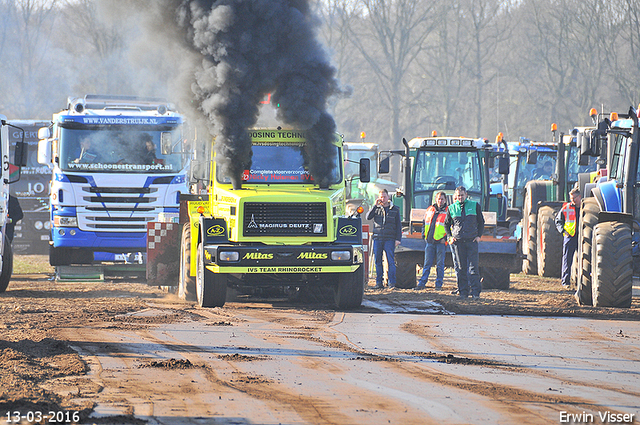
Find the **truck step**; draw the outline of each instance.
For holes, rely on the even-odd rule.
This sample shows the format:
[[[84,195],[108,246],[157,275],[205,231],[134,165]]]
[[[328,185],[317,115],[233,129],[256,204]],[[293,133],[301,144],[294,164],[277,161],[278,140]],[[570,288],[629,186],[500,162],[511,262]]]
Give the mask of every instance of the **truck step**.
[[[104,270],[102,266],[88,266],[77,265],[73,266],[56,266],[56,280],[62,282],[87,281],[91,281],[95,282],[100,281],[104,281]]]

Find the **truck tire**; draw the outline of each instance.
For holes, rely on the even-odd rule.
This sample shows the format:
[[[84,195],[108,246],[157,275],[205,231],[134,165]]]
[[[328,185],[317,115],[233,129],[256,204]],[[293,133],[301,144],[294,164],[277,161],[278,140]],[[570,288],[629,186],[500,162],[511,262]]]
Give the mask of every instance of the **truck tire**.
[[[196,285],[197,301],[199,306],[204,308],[215,307],[221,307],[226,303],[227,279],[225,275],[211,272],[204,267],[204,259],[202,243],[199,243],[197,251],[197,264]]]
[[[335,304],[337,308],[342,310],[358,308],[361,304],[363,299],[365,282],[364,277],[364,265],[361,265],[355,272],[349,273],[341,273],[338,277],[338,283],[335,289]]]
[[[416,252],[395,252],[396,272],[396,288],[403,289],[410,289],[415,287],[417,280],[416,267],[420,261],[422,261],[424,257]]]
[[[558,232],[555,223],[555,217],[557,212],[552,207],[546,206],[541,206],[538,211],[538,216],[537,231],[538,235],[536,244],[537,248],[537,271],[539,276],[550,277],[560,277],[562,265],[562,234]]]
[[[183,227],[182,231],[180,253],[180,265],[178,291],[178,295],[180,299],[188,301],[196,301],[197,299],[196,293],[195,278],[190,275],[191,253],[191,223],[186,223]]]
[[[594,228],[592,240],[592,298],[594,307],[607,307],[630,308],[632,300],[633,272],[632,242],[631,244],[632,235],[631,228],[626,224],[613,222],[598,223]]]
[[[479,271],[481,278],[482,289],[499,289],[504,290],[509,289],[510,283],[510,270],[508,269],[492,267],[480,267]]]
[[[592,245],[591,239],[593,230],[598,221],[598,213],[600,209],[594,197],[583,198],[580,212],[578,242],[578,264],[577,285],[578,303],[581,305],[592,305],[592,290],[591,277],[592,269],[591,265]]]
[[[7,288],[11,278],[13,270],[13,254],[11,245],[6,236],[4,238],[4,246],[2,262],[2,269],[0,273],[0,293],[5,292]]]

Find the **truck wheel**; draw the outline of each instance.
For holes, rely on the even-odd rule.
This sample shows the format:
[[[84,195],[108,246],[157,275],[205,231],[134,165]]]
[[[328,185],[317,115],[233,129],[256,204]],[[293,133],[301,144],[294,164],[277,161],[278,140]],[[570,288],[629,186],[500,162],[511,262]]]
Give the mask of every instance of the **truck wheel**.
[[[4,240],[4,246],[2,262],[2,269],[0,273],[0,293],[5,292],[7,288],[11,278],[13,270],[13,254],[11,245],[9,242],[7,237],[5,235]]]
[[[422,256],[416,255],[419,253],[411,252],[395,252],[396,272],[396,287],[400,289],[410,289],[415,287],[417,281],[416,268],[419,258],[422,262],[424,253]]]
[[[197,265],[196,284],[197,302],[200,307],[221,307],[226,303],[227,280],[226,276],[216,273],[211,272],[204,267],[204,259],[202,243],[199,243],[197,251]]]
[[[182,231],[180,253],[180,266],[178,290],[178,295],[180,299],[188,301],[196,301],[196,295],[195,278],[190,275],[191,255],[191,223],[186,223],[183,227]]]
[[[336,307],[339,309],[352,309],[360,307],[363,298],[365,281],[364,280],[364,265],[361,265],[355,272],[349,273],[341,273],[338,277],[338,283],[335,292],[334,298]]]
[[[631,241],[632,237],[631,229],[627,224],[612,222],[604,222],[596,225],[593,231],[592,246],[592,293],[593,307],[609,307],[630,308],[632,300],[633,268],[632,245]]]
[[[479,270],[481,278],[482,289],[499,289],[504,290],[509,289],[510,281],[510,270],[501,268],[489,267],[481,267]]]
[[[550,277],[560,277],[562,265],[562,234],[558,232],[555,223],[555,216],[557,212],[552,208],[548,206],[541,206],[538,211],[538,216],[537,231],[538,235],[537,242],[537,271],[539,276]]]
[[[600,209],[595,198],[589,197],[582,200],[582,205],[580,212],[578,242],[578,273],[577,277],[578,297],[578,301],[580,305],[592,305],[592,286],[591,277],[592,269],[591,265],[592,245],[591,241],[593,229],[598,221],[598,213]]]

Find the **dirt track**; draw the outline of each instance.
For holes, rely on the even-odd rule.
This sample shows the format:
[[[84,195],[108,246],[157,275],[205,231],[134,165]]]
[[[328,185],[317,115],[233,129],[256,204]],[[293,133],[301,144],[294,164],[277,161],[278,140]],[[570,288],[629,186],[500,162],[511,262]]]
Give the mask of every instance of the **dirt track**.
[[[531,335],[540,322],[557,329],[542,338],[562,346],[563,339],[606,341],[612,351],[620,344],[638,348],[640,305],[636,297],[631,309],[598,309],[578,307],[570,292],[561,289],[558,280],[512,275],[513,285],[509,291],[485,291],[481,300],[460,300],[448,293],[454,286],[453,276],[447,274],[444,291],[411,291],[367,290],[365,307],[353,313],[334,312],[327,304],[302,305],[283,302],[229,303],[222,309],[200,310],[157,288],[124,280],[95,283],[56,283],[47,275],[18,274],[0,299],[0,372],[0,411],[77,411],[82,423],[192,423],[193,417],[216,418],[217,423],[389,423],[452,423],[474,423],[474,418],[495,421],[516,419],[521,423],[545,423],[562,409],[598,411],[592,387],[605,388],[611,401],[622,413],[638,411],[639,387],[607,381],[607,373],[637,379],[638,354],[629,353],[629,364],[593,377],[572,378],[551,361],[546,372],[534,366],[523,352],[531,348],[517,339],[498,342],[497,328],[513,326],[514,321],[501,315],[576,317],[607,320],[585,322],[579,335],[562,334],[566,322],[524,318],[519,320]],[[476,415],[457,412],[455,398],[462,390],[464,400],[482,400]],[[429,408],[427,400],[407,400],[400,394],[408,389],[429,393],[440,401]],[[432,300],[456,316],[425,314]],[[401,313],[402,307],[421,306],[408,314],[380,314],[379,305]],[[471,321],[484,330],[470,339],[462,331],[475,328]],[[496,353],[503,349],[520,353],[507,360]],[[526,386],[509,375],[519,376],[533,383]],[[563,394],[551,390],[550,385],[564,386]],[[465,314],[482,315],[476,319],[465,319]]]

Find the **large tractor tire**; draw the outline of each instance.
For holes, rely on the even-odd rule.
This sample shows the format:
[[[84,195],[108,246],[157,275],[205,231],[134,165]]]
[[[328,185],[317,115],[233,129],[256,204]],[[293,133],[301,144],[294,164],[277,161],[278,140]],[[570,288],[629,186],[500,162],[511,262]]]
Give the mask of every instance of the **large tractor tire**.
[[[181,236],[180,259],[180,265],[178,289],[178,295],[180,299],[188,301],[197,301],[195,277],[190,275],[191,253],[191,223],[186,223],[183,227]]]
[[[361,265],[355,272],[349,273],[341,273],[338,277],[338,283],[335,289],[335,303],[337,308],[343,310],[352,309],[360,307],[363,298],[365,282],[364,275],[364,265]]]
[[[570,280],[570,284],[572,288],[577,288],[577,285],[580,268],[579,269],[578,250],[575,251],[573,259],[571,269]]]
[[[531,275],[537,274],[537,247],[536,243],[537,229],[537,214],[526,214],[523,218],[523,233],[522,248],[524,257],[522,263],[522,272]]]
[[[508,269],[491,267],[480,267],[479,271],[481,278],[482,289],[500,289],[502,290],[509,289],[510,281],[510,270]]]
[[[592,267],[591,263],[592,247],[592,236],[593,230],[598,221],[598,213],[600,209],[594,197],[583,198],[580,212],[578,242],[578,264],[577,287],[578,301],[580,305],[592,305],[592,284],[591,279]]]
[[[604,222],[596,225],[593,231],[592,244],[592,299],[594,307],[609,307],[630,308],[632,300],[633,270],[632,249],[631,238],[632,240],[631,228],[626,224],[615,222]]]
[[[11,245],[6,236],[4,238],[4,243],[2,259],[2,269],[0,273],[0,293],[5,292],[9,284],[13,271],[13,254]]]
[[[417,282],[417,275],[416,268],[419,263],[422,264],[425,255],[415,252],[395,252],[396,272],[396,287],[400,289],[410,289],[415,287]]]
[[[221,307],[226,303],[227,279],[226,275],[211,272],[204,267],[204,250],[200,242],[197,251],[196,293],[198,305],[205,308],[214,307]]]
[[[539,276],[550,277],[560,277],[562,265],[562,234],[558,232],[555,223],[555,217],[557,212],[551,207],[547,206],[543,206],[538,209],[537,238],[537,271]]]

